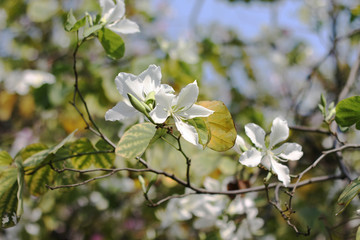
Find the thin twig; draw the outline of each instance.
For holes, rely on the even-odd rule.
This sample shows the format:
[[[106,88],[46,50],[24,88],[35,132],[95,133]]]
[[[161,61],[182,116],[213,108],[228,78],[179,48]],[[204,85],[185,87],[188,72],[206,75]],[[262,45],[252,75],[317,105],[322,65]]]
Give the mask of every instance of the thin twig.
[[[347,95],[351,87],[354,83],[356,79],[358,71],[359,71],[360,65],[360,50],[357,58],[356,61],[351,68],[350,72],[345,85],[341,92],[340,93],[338,97],[338,101],[339,101],[345,98]]]
[[[329,130],[315,128],[303,126],[290,126],[288,127],[292,130],[299,131],[310,132],[324,134],[329,135],[332,133],[328,131]]]

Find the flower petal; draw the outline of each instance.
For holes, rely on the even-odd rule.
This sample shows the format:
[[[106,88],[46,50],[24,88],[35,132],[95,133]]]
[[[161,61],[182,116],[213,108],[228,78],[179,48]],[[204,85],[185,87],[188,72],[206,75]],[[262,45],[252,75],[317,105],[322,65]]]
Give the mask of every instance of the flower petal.
[[[174,118],[176,127],[181,134],[184,139],[189,142],[196,146],[200,146],[199,142],[198,141],[198,134],[195,128],[192,126],[188,124],[177,118]]]
[[[189,84],[182,89],[179,94],[179,95],[176,100],[176,104],[178,109],[185,108],[183,109],[187,109],[191,107],[197,100],[199,92],[199,88],[198,88],[196,80],[194,82]]]
[[[237,153],[242,154],[243,149],[246,149],[246,145],[244,140],[241,136],[237,135],[235,143],[232,149],[237,152]]]
[[[134,22],[130,20],[126,19],[122,19],[111,24],[107,25],[107,29],[108,28],[118,34],[129,34],[133,33],[140,32],[139,26]]]
[[[139,112],[131,106],[126,103],[127,102],[122,101],[120,102],[119,102],[111,109],[106,112],[105,116],[105,120],[108,121],[119,121],[135,117]]]
[[[127,94],[129,93],[141,100],[144,100],[142,92],[143,88],[142,83],[138,77],[132,74],[122,72],[120,73],[119,73],[115,79],[115,83],[120,94],[125,98],[127,98]]]
[[[279,157],[286,160],[290,160],[294,161],[298,160],[303,156],[302,147],[302,146],[296,143],[284,143],[278,148],[273,150],[272,152]]]
[[[113,0],[99,0],[100,5],[102,9],[102,18],[103,16],[104,20],[107,20],[108,17],[113,8],[115,7],[115,2],[114,4]]]
[[[103,13],[102,16],[104,20],[108,23],[112,23],[120,19],[124,16],[125,12],[125,5],[123,1],[121,0],[116,2],[116,4],[111,3],[109,2],[113,0],[109,0],[105,2],[104,1],[104,5],[105,9],[103,9]],[[101,6],[101,1],[100,4]],[[106,9],[106,11],[104,10]]]
[[[191,119],[197,117],[206,117],[215,112],[213,111],[208,109],[202,106],[195,104],[193,104],[188,110],[184,109],[184,111],[179,111],[178,114],[179,115],[185,119]]]
[[[150,65],[146,70],[139,75],[139,78],[142,80],[143,84],[143,91],[145,94],[146,95],[152,92],[156,92],[157,89],[159,89],[162,75],[160,67],[159,67],[155,65]]]
[[[254,148],[251,148],[251,149],[243,153],[242,154],[240,157],[239,162],[244,165],[250,167],[254,167],[261,163],[262,156],[261,152],[260,152]]]
[[[288,125],[286,120],[282,120],[281,118],[275,118],[273,121],[273,123],[271,129],[270,138],[269,149],[270,149],[277,144],[281,142],[286,140],[289,136],[289,130]]]
[[[172,93],[176,92],[174,90],[170,85],[166,84],[161,84],[160,86],[160,90],[158,91],[162,91],[166,93]]]
[[[255,145],[256,146],[260,148],[265,149],[265,136],[266,134],[264,130],[259,126],[253,123],[251,123],[245,125],[245,132],[246,134]]]
[[[156,105],[155,107],[149,114],[156,124],[157,123],[164,123],[169,116],[171,111],[171,103],[175,97],[175,95],[166,93],[162,91],[160,91],[155,95]]]
[[[273,172],[277,174],[278,178],[279,181],[283,182],[284,186],[286,187],[290,184],[290,180],[289,169],[288,167],[277,162],[276,160],[269,156],[271,159],[271,167]]]

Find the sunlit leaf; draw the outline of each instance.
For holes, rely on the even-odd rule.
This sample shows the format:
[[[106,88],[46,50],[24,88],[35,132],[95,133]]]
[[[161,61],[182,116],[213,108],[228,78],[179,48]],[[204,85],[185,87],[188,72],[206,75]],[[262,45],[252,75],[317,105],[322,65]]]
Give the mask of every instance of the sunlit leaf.
[[[219,101],[203,101],[198,103],[198,104],[207,108],[214,111],[214,113],[208,117],[203,119],[206,121],[209,130],[210,128],[211,137],[207,147],[219,152],[228,150],[234,146],[237,134],[234,124],[233,120],[229,111],[223,102]]]
[[[66,21],[64,25],[64,29],[69,32],[73,31],[77,31],[80,27],[84,26],[86,22],[86,18],[84,17],[81,19],[77,21],[74,15],[73,16],[72,8],[67,15],[67,17]]]
[[[354,124],[356,124],[356,129],[360,130],[360,96],[354,96],[345,99],[339,102],[336,107],[336,115],[335,119],[336,123],[342,127],[349,127],[353,125]]]
[[[344,190],[339,197],[337,203],[344,207],[339,211],[338,211],[336,215],[337,215],[344,211],[347,206],[352,200],[354,198],[360,193],[360,178],[357,178],[357,179],[351,182]]]
[[[98,36],[99,40],[108,56],[114,59],[119,59],[124,56],[125,47],[124,43],[121,37],[107,28],[104,28],[99,31]]]
[[[205,120],[201,118],[193,118],[186,121],[195,128],[198,134],[199,138],[199,143],[205,148],[208,143],[210,140],[210,135],[211,135],[206,124]]]
[[[87,27],[85,28],[83,33],[83,37],[85,38],[96,32],[102,28],[104,26],[102,25],[93,25],[95,26]]]
[[[94,158],[90,155],[81,155],[84,153],[91,153],[96,151],[89,140],[85,138],[81,138],[71,144],[71,148],[75,154],[79,154],[79,156],[77,157],[72,158],[71,161],[75,168],[80,169],[85,169],[90,167],[93,162]]]
[[[109,168],[113,166],[113,163],[115,158],[115,154],[113,153],[103,153],[101,154],[97,154],[93,155],[94,157],[94,164],[96,167],[103,168]],[[113,147],[111,146],[102,139],[101,139],[96,143],[95,147],[100,151],[106,151],[113,150]]]
[[[164,128],[157,128],[155,134],[151,140],[149,144],[151,145],[152,144],[158,140],[158,139],[162,137],[166,134],[168,130]]]
[[[145,151],[154,135],[156,131],[155,125],[148,123],[141,123],[131,127],[128,131],[126,131],[120,140],[116,148],[115,153],[125,158],[131,159],[135,157],[140,156]]]
[[[12,164],[13,160],[9,153],[8,153],[5,151],[0,151],[0,170],[1,168],[1,167],[6,166],[10,166]]]
[[[46,166],[41,168],[29,175],[26,175],[25,178],[26,183],[31,194],[35,196],[39,196],[43,194],[48,190],[46,186],[46,185],[50,185],[53,182],[56,172],[52,170],[50,166]]]

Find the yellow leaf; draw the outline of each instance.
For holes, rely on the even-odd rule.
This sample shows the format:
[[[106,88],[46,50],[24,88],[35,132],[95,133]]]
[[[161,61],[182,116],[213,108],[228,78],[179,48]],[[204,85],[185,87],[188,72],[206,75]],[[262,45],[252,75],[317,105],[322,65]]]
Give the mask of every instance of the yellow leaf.
[[[208,117],[204,118],[211,133],[211,137],[207,147],[216,151],[222,152],[228,150],[234,146],[237,134],[234,124],[233,120],[229,111],[223,102],[219,101],[202,101],[198,103],[198,104],[209,109],[214,111],[214,113]]]
[[[0,95],[0,121],[5,121],[9,120],[12,114],[13,109],[17,99],[17,96],[14,94],[10,94],[6,92],[2,91]]]

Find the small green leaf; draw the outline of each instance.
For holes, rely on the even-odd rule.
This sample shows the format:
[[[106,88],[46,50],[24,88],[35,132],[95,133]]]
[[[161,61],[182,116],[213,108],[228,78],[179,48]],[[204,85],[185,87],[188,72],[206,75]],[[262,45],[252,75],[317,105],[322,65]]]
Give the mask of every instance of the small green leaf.
[[[150,145],[157,141],[160,138],[166,134],[168,130],[164,128],[159,128],[161,127],[157,128],[155,134],[151,140],[149,144]]]
[[[66,21],[64,25],[65,30],[69,32],[76,31],[81,27],[85,25],[86,21],[85,17],[77,21],[73,14],[72,9],[68,13]]]
[[[335,120],[339,126],[343,127],[349,127],[356,123],[356,129],[360,130],[360,96],[354,96],[345,99],[339,102],[336,107],[336,115]]]
[[[0,151],[0,170],[4,165],[4,167],[9,166],[12,164],[13,160],[11,156],[5,151]]]
[[[352,200],[354,198],[360,193],[360,177],[350,183],[344,190],[339,197],[337,202],[338,204],[343,206],[343,208],[338,212],[335,214],[337,215],[344,211],[347,206]]]
[[[148,193],[152,185],[156,182],[157,178],[157,177],[156,173],[155,176],[154,174],[150,181],[146,189],[146,195]]]
[[[219,101],[203,101],[198,103],[200,105],[214,111],[210,116],[204,119],[207,125],[210,130],[211,137],[207,147],[220,152],[228,150],[234,146],[237,135],[233,120],[229,111],[223,102]]]
[[[195,128],[198,134],[199,139],[199,143],[205,148],[208,143],[210,140],[210,131],[209,131],[205,121],[201,118],[193,118],[186,121]]]
[[[155,125],[150,123],[146,122],[142,123],[133,126],[127,131],[126,131],[120,140],[116,148],[115,153],[125,158],[131,159],[138,156],[142,155],[148,146],[151,140],[154,136],[156,131]]]
[[[99,24],[101,25],[96,25],[89,27],[85,27],[83,34],[84,39],[85,38],[89,36],[94,33],[95,33],[102,28],[103,28],[103,25]]]
[[[120,59],[124,54],[125,48],[124,43],[121,37],[107,28],[104,28],[99,31],[98,38],[108,56],[114,59]]]

